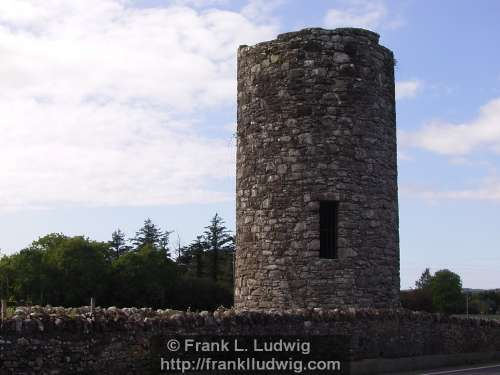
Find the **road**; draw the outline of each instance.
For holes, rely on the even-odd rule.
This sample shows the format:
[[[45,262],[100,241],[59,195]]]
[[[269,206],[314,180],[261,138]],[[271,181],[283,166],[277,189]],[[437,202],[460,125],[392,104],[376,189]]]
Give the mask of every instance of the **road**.
[[[404,373],[399,375],[477,375],[487,374],[494,375],[492,374],[500,375],[500,363],[496,364],[482,365],[469,366],[465,367],[457,367],[445,369],[426,370],[422,371]]]

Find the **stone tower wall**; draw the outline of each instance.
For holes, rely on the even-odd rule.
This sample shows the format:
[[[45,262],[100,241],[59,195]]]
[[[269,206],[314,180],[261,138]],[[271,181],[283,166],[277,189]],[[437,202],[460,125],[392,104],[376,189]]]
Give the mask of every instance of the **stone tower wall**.
[[[257,309],[275,308],[356,306],[361,307],[393,307],[399,305],[399,252],[394,72],[394,59],[391,51],[378,44],[378,34],[362,29],[307,29],[279,35],[277,39],[252,46],[241,46],[238,51],[237,198],[237,234],[235,307]],[[320,259],[319,201],[338,201],[338,259]]]

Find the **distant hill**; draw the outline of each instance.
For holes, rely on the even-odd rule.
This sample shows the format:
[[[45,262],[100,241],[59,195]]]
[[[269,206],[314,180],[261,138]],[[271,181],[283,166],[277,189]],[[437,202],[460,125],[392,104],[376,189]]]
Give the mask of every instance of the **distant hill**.
[[[468,293],[474,294],[478,293],[489,292],[496,292],[496,293],[500,292],[500,288],[494,289],[480,289],[466,288],[462,288],[463,292]]]
[[[462,290],[464,293],[477,294],[477,293],[490,292],[500,293],[500,288],[492,289],[481,289],[467,288],[463,288]],[[405,292],[410,291],[415,289],[401,289],[401,292]]]

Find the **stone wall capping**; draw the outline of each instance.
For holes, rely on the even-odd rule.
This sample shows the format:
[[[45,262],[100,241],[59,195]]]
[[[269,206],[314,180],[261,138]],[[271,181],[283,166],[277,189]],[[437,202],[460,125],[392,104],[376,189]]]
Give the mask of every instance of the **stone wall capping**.
[[[86,312],[87,308],[57,308],[58,313],[54,314],[54,308],[38,307],[36,315],[30,312],[36,307],[22,307],[12,316],[5,320],[0,328],[0,340],[3,335],[15,333],[19,334],[48,335],[64,332],[82,333],[87,332],[111,332],[125,330],[147,330],[154,326],[174,329],[179,326],[183,328],[220,326],[228,324],[237,326],[242,324],[252,326],[257,326],[282,322],[291,322],[307,321],[324,323],[345,321],[365,323],[369,321],[395,321],[395,320],[438,323],[443,325],[450,324],[462,326],[500,328],[500,321],[474,318],[467,319],[460,317],[398,309],[386,309],[356,308],[352,307],[331,309],[325,308],[270,309],[266,311],[259,309],[248,309],[220,308],[214,312],[202,311],[201,312],[128,308],[97,308],[93,316]]]
[[[324,36],[332,37],[335,36],[343,36],[364,37],[368,43],[378,44],[380,36],[378,33],[362,28],[338,28],[334,29],[314,28],[305,28],[298,31],[289,32],[278,34],[274,40],[260,42],[252,46],[246,45],[240,45],[238,48],[238,54],[247,52],[257,47],[262,47],[272,43],[276,43],[277,41],[286,42],[294,38],[304,38],[304,37],[312,39]]]
[[[379,43],[379,34],[375,32],[362,28],[349,28],[344,28],[327,29],[321,28],[305,28],[301,30],[292,32],[282,33],[277,36],[277,39],[285,41],[297,37],[308,36],[310,35],[315,36],[326,35],[331,36],[335,35],[346,36],[360,36],[365,37],[375,43]]]

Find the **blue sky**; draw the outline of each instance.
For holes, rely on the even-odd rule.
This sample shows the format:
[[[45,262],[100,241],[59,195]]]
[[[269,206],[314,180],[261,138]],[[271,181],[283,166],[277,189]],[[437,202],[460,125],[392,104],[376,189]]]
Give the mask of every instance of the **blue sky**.
[[[117,227],[132,236],[147,216],[159,225],[177,232],[183,244],[193,240],[217,211],[234,228],[234,201],[235,53],[238,45],[272,39],[279,33],[307,27],[366,27],[381,34],[381,43],[394,51],[396,60],[400,206],[401,287],[410,287],[426,266],[434,271],[446,267],[460,274],[465,288],[500,288],[500,233],[498,221],[500,202],[500,50],[498,46],[500,2],[493,0],[464,1],[314,0],[303,1],[147,0],[45,0],[3,0],[0,4],[0,74],[3,89],[0,95],[0,247],[6,255],[27,246],[33,239],[48,233],[83,234],[98,240],[107,240]]]

